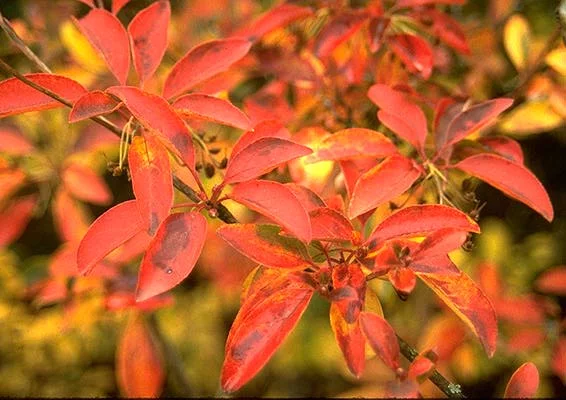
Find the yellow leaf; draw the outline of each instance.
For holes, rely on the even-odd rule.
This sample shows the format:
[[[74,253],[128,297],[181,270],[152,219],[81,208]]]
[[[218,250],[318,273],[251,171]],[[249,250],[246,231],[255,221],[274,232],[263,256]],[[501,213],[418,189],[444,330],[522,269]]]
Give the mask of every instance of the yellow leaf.
[[[104,61],[86,39],[70,21],[66,21],[60,26],[59,35],[63,44],[63,45],[77,63],[83,68],[93,73],[97,74],[106,71],[106,65]]]
[[[562,47],[556,49],[552,51],[546,56],[545,60],[548,65],[560,74],[566,76],[566,47],[562,46]]]
[[[517,70],[522,70],[526,68],[529,56],[529,46],[531,39],[530,29],[527,21],[521,14],[515,14],[508,20],[504,28],[504,45],[507,53],[511,61]]]
[[[556,113],[549,102],[544,99],[539,101],[533,101],[522,104],[506,116],[500,124],[500,128],[504,132],[516,135],[525,135],[549,131],[554,129],[562,125],[564,121],[562,117]]]

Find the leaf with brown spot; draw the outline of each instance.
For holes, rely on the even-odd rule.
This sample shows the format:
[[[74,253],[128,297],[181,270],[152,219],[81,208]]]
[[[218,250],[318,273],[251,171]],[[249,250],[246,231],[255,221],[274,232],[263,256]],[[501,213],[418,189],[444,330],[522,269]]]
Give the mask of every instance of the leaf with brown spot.
[[[167,102],[164,98],[143,91],[137,88],[128,86],[118,86],[107,89],[107,92],[121,99],[136,119],[149,129],[155,130],[161,138],[165,140],[177,152],[188,168],[194,169],[195,159],[195,153],[190,132],[181,118]]]
[[[301,203],[305,210],[309,213],[315,209],[321,207],[326,207],[325,203],[316,193],[309,189],[301,185],[293,183],[287,183],[283,185],[285,185],[295,196]]]
[[[124,27],[115,15],[103,9],[95,8],[90,11],[87,15],[79,20],[72,18],[79,29],[86,37],[93,47],[101,54],[109,69],[116,78],[120,84],[125,85],[130,67],[130,53],[128,35]]]
[[[358,180],[354,188],[351,198],[349,206],[348,214],[351,219],[375,208],[384,203],[393,199],[407,191],[418,178],[421,174],[421,172],[412,160],[401,155],[394,155],[387,158],[379,164],[362,175]]]
[[[108,254],[125,242],[144,229],[144,224],[139,214],[137,202],[134,200],[129,200],[115,206],[106,211],[93,222],[79,244],[77,255],[77,264],[79,272],[83,275],[88,274],[94,266]]]
[[[63,104],[29,86],[17,78],[10,78],[0,82],[0,118],[32,111],[38,111],[55,108],[63,107]],[[85,88],[77,82],[69,78],[53,74],[39,73],[23,75],[29,80],[45,88],[50,90],[69,102],[73,103],[88,92]]]
[[[374,230],[370,236],[366,241],[366,244],[373,242],[372,245],[376,245],[390,239],[402,237],[413,237],[436,231],[445,228],[459,229],[470,232],[479,233],[480,229],[476,222],[471,219],[468,215],[457,209],[442,205],[416,205],[406,207],[399,210],[394,213],[381,222]]]
[[[224,180],[223,184],[232,184],[254,179],[270,171],[277,166],[299,157],[312,153],[311,149],[288,140],[270,137],[265,137],[256,141],[244,148],[234,156],[230,158],[225,174]]]
[[[324,139],[316,146],[316,150],[313,154],[306,158],[305,162],[310,163],[326,160],[341,160],[355,158],[361,156],[384,157],[397,153],[397,148],[386,136],[379,132],[368,129],[360,128],[352,128],[339,131],[331,135]]]
[[[278,279],[273,279],[257,291],[248,296],[240,309],[231,328],[226,345],[225,356],[221,374],[221,384],[224,391],[233,393],[255,376],[268,361],[283,341],[294,328],[308,305],[313,294],[313,289],[304,283],[285,274]]]
[[[170,214],[159,227],[145,254],[140,268],[136,293],[136,301],[143,301],[169,290],[183,281],[193,269],[199,257],[205,242],[207,230],[207,223],[205,218],[197,212]]]
[[[117,348],[116,357],[116,371],[118,384],[123,395],[127,397],[159,397],[162,391],[165,380],[165,367],[163,357],[154,337],[142,316],[133,313],[123,333]]]
[[[169,214],[173,204],[174,196],[171,167],[166,149],[155,136],[147,135],[143,137],[139,136],[134,137],[128,151],[128,163],[131,176],[133,190],[136,198],[141,217],[148,227],[149,234],[153,235],[161,223]]]
[[[195,118],[214,122],[234,127],[245,130],[252,128],[249,118],[242,111],[227,100],[204,94],[195,93],[182,96],[177,99],[171,106],[183,115],[190,118]]]
[[[505,389],[504,398],[531,398],[535,397],[539,384],[539,372],[535,365],[531,362],[528,362],[521,365],[512,375]]]
[[[72,123],[80,121],[97,116],[109,114],[116,110],[120,107],[121,103],[116,101],[114,98],[101,91],[95,90],[84,95],[77,100],[70,111],[68,121]]]
[[[358,320],[359,314],[363,307],[365,301],[366,285],[365,276],[359,264],[355,263],[350,265],[341,264],[334,267],[332,271],[332,283],[333,289],[330,293],[331,302],[336,305],[347,323],[351,324]]]
[[[236,185],[229,197],[233,200],[271,219],[283,227],[302,241],[308,244],[311,240],[311,223],[308,214],[301,203],[289,189],[284,185],[278,182],[258,180],[243,182]]]
[[[553,207],[547,192],[542,184],[532,172],[522,165],[516,163],[498,155],[485,153],[475,155],[467,158],[454,165],[454,167],[482,180],[502,191],[507,195],[525,204],[543,216],[547,221],[551,222],[554,217],[554,212]]]
[[[477,335],[486,352],[489,357],[493,356],[496,348],[497,336],[497,320],[494,308],[487,297],[470,277],[464,273],[447,275],[441,274],[432,274],[417,272],[417,276],[436,293],[439,298]]]
[[[522,149],[518,142],[510,138],[502,136],[490,136],[486,137],[478,138],[477,142],[484,146],[489,150],[502,156],[516,163],[520,164],[524,164],[524,157]]]
[[[400,351],[399,346],[395,332],[388,322],[377,314],[363,311],[360,315],[360,324],[369,344],[375,352],[387,366],[393,370],[395,370],[400,367]]]
[[[163,92],[164,98],[170,98],[178,95],[207,79],[221,72],[225,71],[233,64],[238,61],[246,55],[251,47],[251,42],[243,39],[236,38],[212,40],[201,44],[194,47],[182,58],[174,65],[166,79]]]
[[[134,66],[142,84],[152,76],[158,67],[165,53],[167,46],[167,31],[170,21],[171,11],[169,1],[165,0],[161,0],[154,3],[142,10],[133,18],[128,27],[128,31],[133,55]]]
[[[348,323],[340,311],[337,304],[331,302],[330,311],[330,324],[335,336],[336,341],[341,350],[348,367],[351,373],[358,378],[362,376],[365,366],[365,338],[360,327],[359,319],[356,319],[354,322]]]
[[[304,244],[295,238],[279,235],[280,230],[279,226],[263,224],[262,225],[250,224],[232,224],[222,226],[217,230],[217,234],[237,250],[254,261],[263,265],[270,267],[288,269],[299,269],[307,266],[308,253]]]

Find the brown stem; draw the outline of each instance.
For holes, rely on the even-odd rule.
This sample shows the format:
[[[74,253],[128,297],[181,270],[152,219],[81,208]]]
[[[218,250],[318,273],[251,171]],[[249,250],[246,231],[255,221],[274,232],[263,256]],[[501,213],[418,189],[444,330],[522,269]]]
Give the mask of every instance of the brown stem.
[[[452,383],[448,380],[436,370],[435,370],[429,378],[430,381],[434,384],[445,394],[450,398],[464,398],[466,397],[461,390],[460,385]],[[403,339],[397,335],[397,339],[399,344],[402,355],[407,359],[412,362],[419,354],[417,350],[413,348]]]

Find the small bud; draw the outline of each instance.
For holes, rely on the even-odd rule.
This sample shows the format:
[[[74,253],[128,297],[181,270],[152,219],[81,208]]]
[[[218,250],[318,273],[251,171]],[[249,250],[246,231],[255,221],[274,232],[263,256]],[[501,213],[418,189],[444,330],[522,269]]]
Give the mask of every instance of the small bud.
[[[208,210],[208,213],[211,218],[216,218],[218,217],[218,213],[217,209],[213,208]]]
[[[208,178],[212,178],[214,176],[215,172],[215,168],[213,164],[211,163],[207,163],[205,166],[205,174]]]
[[[201,170],[203,166],[201,162],[197,162],[195,165],[195,169],[196,171],[200,171]]]
[[[218,166],[219,169],[225,169],[227,165],[228,160],[225,156],[220,162]]]

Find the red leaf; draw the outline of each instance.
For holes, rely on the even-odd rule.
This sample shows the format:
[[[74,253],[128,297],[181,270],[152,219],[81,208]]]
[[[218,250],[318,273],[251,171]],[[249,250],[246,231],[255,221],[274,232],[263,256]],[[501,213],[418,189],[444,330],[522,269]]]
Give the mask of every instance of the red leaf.
[[[80,240],[88,230],[90,219],[85,210],[77,201],[73,199],[68,191],[64,186],[60,186],[55,195],[52,204],[52,212],[56,229],[63,241],[73,241]]]
[[[460,210],[450,207],[442,205],[417,205],[413,206],[409,206],[399,210],[381,222],[374,230],[365,243],[375,242],[371,245],[376,245],[390,239],[402,237],[410,237],[419,236],[426,233],[430,233],[445,228],[450,228],[479,233],[480,229],[476,222]]]
[[[276,120],[267,120],[259,123],[251,130],[246,132],[237,140],[232,149],[231,157],[234,157],[245,148],[262,138],[277,138],[289,140],[291,136],[289,131],[284,126],[282,123]]]
[[[273,220],[302,241],[307,243],[311,241],[311,223],[308,214],[301,203],[289,189],[281,183],[270,181],[255,180],[241,183],[235,186],[233,191],[229,197],[233,200]]]
[[[193,269],[201,253],[206,238],[207,228],[206,219],[200,214],[196,212],[170,214],[159,227],[154,238],[147,249],[140,268],[136,296],[136,301],[143,301],[169,290],[183,281]]]
[[[94,266],[108,254],[139,232],[144,229],[144,225],[139,214],[137,202],[133,199],[119,204],[111,208],[105,212],[93,222],[83,238],[79,246],[77,256],[77,262],[79,273],[85,275],[89,273]]]
[[[226,70],[233,64],[245,56],[248,52],[251,46],[251,42],[243,39],[234,38],[226,39],[212,40],[193,47],[188,53],[173,66],[166,80],[163,93],[164,97],[169,98],[176,96],[200,83],[206,79]]]
[[[464,273],[447,275],[441,274],[430,274],[417,272],[417,276],[439,296],[456,314],[478,337],[489,357],[493,356],[496,347],[497,335],[497,323],[495,311],[490,301],[475,283],[475,282]]]
[[[266,35],[274,30],[285,26],[296,20],[310,15],[313,13],[311,9],[306,7],[300,7],[296,5],[284,3],[273,8],[259,17],[248,26],[235,32],[232,36],[235,37],[242,37],[252,42],[258,41]]]
[[[285,274],[279,279],[273,280],[259,290],[248,296],[241,308],[231,328],[226,345],[225,357],[221,375],[221,384],[224,391],[232,392],[237,390],[255,376],[267,362],[288,335],[294,328],[308,305],[313,293],[312,288],[294,279],[289,279],[289,274]]]
[[[382,109],[378,114],[378,118],[391,130],[410,143],[421,152],[423,151],[427,133],[427,122],[423,110],[415,104],[411,102],[403,92],[393,89],[386,85],[380,84],[376,84],[371,87],[368,92],[368,98]]]
[[[349,208],[349,217],[354,218],[377,207],[382,204],[397,197],[409,189],[421,174],[419,170],[412,160],[400,155],[394,155],[387,158],[382,162],[364,174],[358,179],[351,197]]]
[[[358,319],[351,323],[348,323],[340,311],[337,304],[332,303],[330,307],[330,323],[337,342],[347,363],[349,370],[358,378],[362,375],[365,367],[365,338],[360,327],[360,323]]]
[[[291,141],[270,137],[266,137],[258,140],[243,149],[229,160],[228,166],[225,173],[224,184],[231,184],[251,180],[268,172],[277,166],[299,157],[310,154],[313,151],[307,147],[297,144]]]
[[[336,266],[332,271],[332,279],[333,289],[330,294],[330,298],[333,304],[336,304],[339,310],[347,323],[351,324],[358,320],[359,314],[365,302],[366,285],[365,276],[360,266],[356,263],[347,265],[343,264]]]
[[[73,106],[69,114],[69,123],[72,123],[97,116],[111,113],[120,107],[121,103],[117,102],[114,98],[101,91],[96,90],[92,92],[87,93],[78,99]]]
[[[433,52],[428,42],[418,36],[408,34],[390,35],[390,46],[393,51],[407,67],[408,70],[413,73],[418,74],[424,79],[428,79],[431,75],[433,66]]]
[[[461,53],[469,55],[470,51],[466,38],[466,36],[458,22],[448,15],[433,8],[427,10],[425,16],[432,19],[432,26],[433,34],[449,46]]]
[[[258,263],[270,267],[288,269],[296,269],[303,268],[308,265],[308,254],[305,245],[296,239],[279,235],[280,228],[274,225],[239,224],[223,225],[217,230],[217,234],[226,241],[238,251]]]
[[[107,205],[111,203],[113,196],[103,179],[100,177],[90,169],[79,164],[74,163],[69,165],[62,171],[62,180],[67,190],[77,199],[99,205]]]
[[[473,106],[461,112],[454,117],[449,124],[446,130],[437,132],[437,148],[444,148],[453,144],[463,139],[470,134],[480,129],[489,123],[494,121],[497,116],[512,105],[513,100],[506,98],[489,100]]]
[[[317,39],[314,45],[314,53],[320,58],[324,58],[330,55],[335,48],[350,37],[359,29],[366,20],[368,16],[366,12],[352,12],[340,14],[327,23],[323,30],[318,34]]]
[[[31,111],[37,111],[60,107],[64,106],[59,102],[29,86],[16,78],[10,78],[0,82],[0,118]],[[61,76],[51,74],[39,73],[25,75],[26,78],[33,82],[54,92],[64,99],[73,103],[88,91],[77,82],[71,79]]]
[[[489,150],[498,154],[518,164],[524,164],[524,159],[523,152],[519,143],[511,138],[500,136],[489,136],[480,138],[476,141],[485,146]]]
[[[117,79],[120,84],[125,85],[130,67],[130,55],[128,35],[125,29],[119,20],[111,13],[103,9],[96,8],[90,11],[86,16],[79,20],[73,19],[79,29],[87,38],[92,45],[102,56],[106,62],[110,70]]]
[[[293,183],[286,183],[285,185],[295,196],[301,203],[305,210],[309,213],[313,210],[317,208],[326,206],[325,202],[313,191],[303,186]]]
[[[354,189],[355,185],[360,177],[376,165],[377,160],[373,157],[359,157],[354,159],[343,160],[339,161],[340,167],[344,176],[346,188],[350,199]]]
[[[408,370],[407,375],[409,379],[423,383],[434,371],[435,367],[435,363],[424,355],[419,355],[411,364]]]
[[[528,362],[520,366],[511,377],[506,387],[505,391],[504,398],[533,398],[537,391],[539,384],[539,374],[535,364]]]
[[[130,0],[112,0],[112,12],[113,14],[117,14],[126,4],[130,2]]]
[[[424,241],[420,243],[418,248],[415,252],[411,254],[413,261],[421,260],[425,258],[433,256],[444,255],[459,248],[467,240],[467,232],[460,229],[448,228],[444,228],[434,232],[426,237]]]
[[[354,158],[362,156],[385,157],[397,153],[397,149],[393,143],[385,136],[379,132],[368,129],[360,128],[352,128],[339,131],[322,140],[318,145],[315,152],[305,160],[307,163],[325,160],[340,160]]]
[[[142,220],[145,220],[150,235],[154,234],[161,223],[168,215],[173,204],[174,196],[172,180],[172,171],[167,152],[155,136],[147,135],[143,137],[139,136],[134,137],[128,152],[128,163],[132,181],[133,190],[135,195]]]
[[[122,394],[128,397],[159,397],[165,381],[165,366],[163,361],[163,357],[153,335],[140,315],[133,315],[127,325],[118,345],[116,360],[116,370],[119,386]]]
[[[4,209],[0,211],[0,248],[5,247],[17,239],[24,231],[28,223],[33,215],[33,211],[37,202],[37,197],[33,195],[18,199]]]
[[[486,182],[502,191],[509,196],[522,202],[540,214],[551,223],[554,217],[553,207],[546,191],[541,183],[532,172],[523,166],[498,155],[490,154],[477,154],[461,161],[453,167],[455,167]]]
[[[377,314],[363,311],[360,315],[360,321],[362,329],[370,345],[375,352],[390,369],[397,370],[400,366],[400,351],[399,346],[395,332],[388,322]]]
[[[78,1],[91,7],[91,8],[95,8],[94,0],[78,0]]]
[[[0,126],[0,152],[4,152],[15,155],[26,155],[30,153],[34,150],[33,144],[23,135],[17,129],[6,126]],[[5,169],[1,173],[6,173]],[[4,182],[1,183],[4,185]]]
[[[195,159],[195,151],[193,145],[191,136],[186,126],[180,116],[176,114],[173,109],[164,98],[143,91],[134,87],[125,86],[121,87],[110,87],[107,92],[118,97],[122,100],[133,115],[146,127],[154,130],[177,150],[181,158],[190,169],[194,169]]]
[[[142,84],[152,76],[158,67],[165,53],[167,46],[167,31],[169,24],[171,13],[169,1],[165,0],[161,0],[154,3],[148,7],[142,10],[133,18],[128,27],[128,31],[130,39],[135,69],[139,77]]]
[[[464,4],[466,0],[397,0],[396,6],[400,8],[415,7],[428,5],[439,4],[448,4],[459,5]]]
[[[309,212],[310,219],[312,227],[312,240],[338,241],[352,241],[354,238],[354,230],[349,220],[340,213],[327,207],[320,207]]]
[[[204,94],[188,94],[177,99],[172,105],[177,111],[185,116],[192,118],[197,118],[219,123],[245,130],[252,129],[251,123],[248,117],[238,108],[228,101]]]
[[[552,294],[560,296],[566,296],[566,266],[559,266],[550,269],[546,271],[538,277],[535,283],[535,287],[540,291],[544,293]]]

